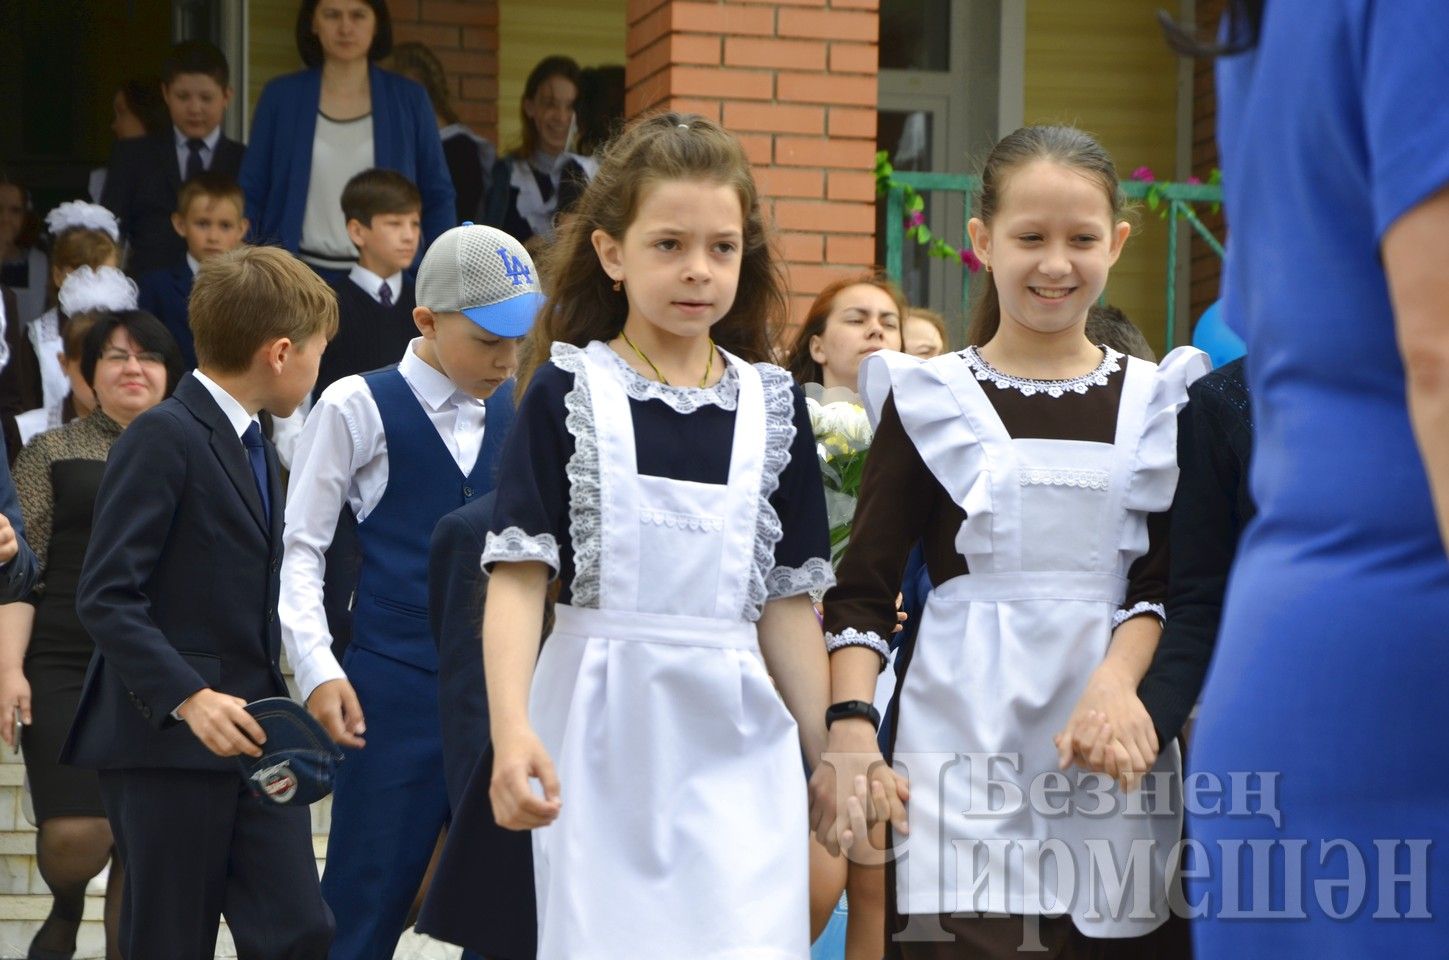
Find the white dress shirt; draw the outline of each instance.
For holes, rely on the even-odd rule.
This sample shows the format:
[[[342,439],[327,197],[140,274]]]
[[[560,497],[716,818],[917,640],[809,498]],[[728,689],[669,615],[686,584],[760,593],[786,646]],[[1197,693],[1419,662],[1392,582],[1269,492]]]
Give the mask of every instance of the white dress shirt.
[[[200,263],[189,251],[186,255],[186,261],[192,275],[194,278],[198,271],[199,271]]]
[[[376,301],[382,303],[379,295],[381,286],[386,283],[391,290],[393,304],[398,303],[403,286],[402,271],[397,272],[390,276],[385,278],[359,265],[354,265],[349,272],[349,279]]]
[[[259,423],[258,418],[248,413],[242,405],[228,392],[197,368],[192,373],[198,381],[211,395],[226,416],[234,430],[239,441],[247,429],[254,423]]]
[[[180,175],[183,182],[186,177],[186,171],[190,153],[188,142],[189,138],[178,128],[173,125],[174,140],[176,148]],[[210,170],[216,146],[221,136],[221,129],[218,125],[206,137],[200,138],[204,144],[200,151],[203,166],[204,170]]]
[[[260,423],[257,419],[248,413],[237,400],[213,380],[198,369],[192,371],[196,379],[210,394],[229,421],[240,443],[242,435],[254,423]],[[171,717],[179,722],[183,719],[178,713],[180,705],[171,712]]]
[[[389,467],[384,426],[373,395],[361,376],[355,374],[336,381],[321,394],[305,423],[294,455],[285,514],[284,550],[279,603],[283,640],[304,703],[318,684],[346,677],[331,649],[331,638],[323,605],[324,554],[331,543],[343,504],[349,504],[361,524],[383,498],[387,486]],[[398,369],[463,474],[470,473],[483,443],[485,403],[459,390],[447,376],[421,359],[416,352],[422,338],[413,339]]]

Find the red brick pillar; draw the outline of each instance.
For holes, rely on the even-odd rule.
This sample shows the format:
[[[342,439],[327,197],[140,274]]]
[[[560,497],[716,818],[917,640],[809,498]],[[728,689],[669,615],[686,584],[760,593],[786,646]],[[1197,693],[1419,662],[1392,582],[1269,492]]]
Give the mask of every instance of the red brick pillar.
[[[778,233],[779,247],[788,269],[794,320],[798,321],[815,294],[839,273],[858,271],[874,262],[875,200],[873,170],[875,148],[878,54],[878,0],[629,0],[627,48],[628,112],[632,115],[662,109],[696,112],[721,122],[742,139]]]
[[[497,139],[498,53],[499,12],[497,0],[389,0],[396,42],[419,42],[427,45],[438,57],[448,76],[453,106],[463,123],[496,144]]]

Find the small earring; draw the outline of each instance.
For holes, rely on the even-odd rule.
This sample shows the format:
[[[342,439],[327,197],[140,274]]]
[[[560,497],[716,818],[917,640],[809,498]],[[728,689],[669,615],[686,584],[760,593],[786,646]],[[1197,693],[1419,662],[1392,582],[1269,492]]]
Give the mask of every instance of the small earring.
[[[623,281],[620,279],[618,279],[613,282],[612,286],[612,290],[617,293],[622,291],[623,285]]]
[[[990,273],[992,270],[990,263],[986,261],[983,265],[986,272]]]

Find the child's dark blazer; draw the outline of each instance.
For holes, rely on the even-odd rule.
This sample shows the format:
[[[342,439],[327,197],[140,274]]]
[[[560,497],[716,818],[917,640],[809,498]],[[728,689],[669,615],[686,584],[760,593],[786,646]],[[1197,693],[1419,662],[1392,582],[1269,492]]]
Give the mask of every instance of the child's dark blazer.
[[[279,669],[280,631],[277,614],[284,503],[274,447],[266,442],[271,518],[267,522],[245,449],[227,417],[195,375],[186,374],[171,397],[136,419],[113,444],[97,498],[92,534],[77,592],[77,613],[96,645],[73,726],[62,751],[62,762],[98,769],[153,768],[232,770],[236,761],[213,756],[171,711],[204,686],[250,700],[288,694]]]
[[[151,271],[168,267],[186,256],[186,245],[170,223],[182,182],[174,131],[169,126],[164,133],[116,142],[110,158],[101,203],[119,217],[122,234],[131,243],[126,272],[138,278]],[[216,144],[209,171],[235,180],[239,178],[246,146],[222,135]]]

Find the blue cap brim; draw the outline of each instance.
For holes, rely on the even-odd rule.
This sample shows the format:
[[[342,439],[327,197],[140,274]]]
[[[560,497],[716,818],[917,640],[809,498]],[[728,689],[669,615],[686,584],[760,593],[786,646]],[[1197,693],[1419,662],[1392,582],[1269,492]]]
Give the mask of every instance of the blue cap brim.
[[[533,326],[536,315],[546,300],[540,293],[525,293],[497,303],[459,311],[480,327],[500,337],[515,338],[527,334]]]

